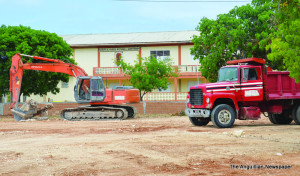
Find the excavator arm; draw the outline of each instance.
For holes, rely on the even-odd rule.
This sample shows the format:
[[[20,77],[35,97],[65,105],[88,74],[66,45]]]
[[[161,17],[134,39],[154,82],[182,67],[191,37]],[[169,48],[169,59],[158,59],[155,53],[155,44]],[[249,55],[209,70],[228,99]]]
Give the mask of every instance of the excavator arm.
[[[19,100],[22,81],[23,75],[23,70],[35,70],[42,71],[55,72],[64,73],[77,78],[84,76],[88,76],[88,74],[81,68],[73,64],[66,63],[60,60],[56,59],[52,59],[36,56],[32,56],[21,54],[17,53],[19,54],[15,54],[12,58],[12,64],[10,70],[10,85],[11,99],[11,103],[10,108],[16,108]],[[41,60],[51,62],[53,63],[25,63],[24,65],[21,59],[21,56],[30,57],[37,60]]]

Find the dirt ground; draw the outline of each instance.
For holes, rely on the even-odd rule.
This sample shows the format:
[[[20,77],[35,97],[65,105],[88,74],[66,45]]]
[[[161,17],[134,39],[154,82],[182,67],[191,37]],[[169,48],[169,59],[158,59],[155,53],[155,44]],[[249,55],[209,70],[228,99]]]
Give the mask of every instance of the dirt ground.
[[[55,119],[40,121],[33,121],[17,122],[10,118],[0,118],[0,175],[112,175],[244,175],[298,175],[300,171],[300,126],[295,124],[289,125],[273,125],[266,118],[256,121],[243,121],[237,120],[233,128],[227,129],[219,129],[213,126],[211,122],[206,127],[196,127],[191,124],[187,116],[174,116],[158,115],[150,116],[141,116],[135,119],[120,121],[83,122],[79,121],[73,122]]]

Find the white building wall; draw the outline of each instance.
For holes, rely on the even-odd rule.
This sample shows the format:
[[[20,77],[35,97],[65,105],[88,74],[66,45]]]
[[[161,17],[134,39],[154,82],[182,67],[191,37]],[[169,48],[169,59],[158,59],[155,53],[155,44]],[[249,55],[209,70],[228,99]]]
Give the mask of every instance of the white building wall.
[[[93,67],[97,67],[98,63],[98,48],[84,48],[82,49],[74,49],[75,60],[77,63],[77,65],[85,70],[87,74],[92,76],[93,74]]]
[[[88,75],[93,75],[93,68],[98,66],[98,48],[75,48],[74,51],[74,58],[78,65],[86,71]],[[36,100],[40,102],[48,101],[49,98],[55,102],[64,102],[66,101],[71,102],[75,102],[74,95],[74,87],[76,83],[76,78],[70,77],[68,88],[61,88],[62,83],[59,83],[58,86],[61,92],[55,95],[50,93],[43,97],[37,95],[28,97],[29,98]],[[170,50],[170,57],[172,60],[172,65],[178,65],[178,46],[155,46],[151,47],[141,47],[142,57],[150,57],[150,51],[166,50]],[[114,62],[115,56],[115,52],[108,52],[100,51],[100,67],[115,67],[116,65]],[[197,65],[197,61],[193,61],[191,58],[190,49],[194,46],[190,45],[181,45],[181,65]],[[134,62],[137,58],[140,51],[123,51],[122,57],[126,63],[134,64]],[[183,79],[181,83],[182,91],[188,91],[188,80]],[[170,91],[173,92],[174,90],[174,82],[170,80]],[[108,83],[112,82],[119,83],[118,79],[113,81],[109,80]]]
[[[123,53],[123,58],[126,63],[131,63],[129,64],[133,65],[135,60],[137,60],[139,52],[137,51],[126,51],[124,52]]]
[[[181,65],[197,65],[197,61],[193,60],[192,59],[191,55],[190,50],[193,46],[194,45],[183,45],[181,48],[181,54],[182,56],[181,61]]]
[[[115,66],[114,62],[115,54],[114,52],[100,52],[100,67],[113,67]]]

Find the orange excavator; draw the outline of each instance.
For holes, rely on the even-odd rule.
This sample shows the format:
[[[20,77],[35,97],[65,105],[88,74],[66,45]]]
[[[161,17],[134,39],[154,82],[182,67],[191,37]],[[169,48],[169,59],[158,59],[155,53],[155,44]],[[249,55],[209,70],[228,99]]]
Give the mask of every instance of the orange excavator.
[[[36,56],[32,56],[18,53],[13,56],[10,71],[10,82],[11,102],[10,109],[17,121],[24,120],[32,117],[43,112],[52,107],[51,105],[41,108],[37,108],[37,102],[32,100],[26,102],[20,109],[18,105],[23,75],[23,70],[32,70],[54,72],[64,73],[76,77],[77,81],[74,90],[74,95],[76,102],[80,104],[89,103],[89,106],[82,106],[75,108],[69,108],[61,111],[61,118],[72,121],[81,120],[105,120],[133,118],[137,112],[135,107],[126,105],[128,103],[136,103],[140,101],[139,90],[135,89],[131,86],[118,86],[111,89],[106,89],[104,85],[102,77],[96,76],[88,76],[86,72],[81,68],[73,64],[67,63],[57,59],[52,59]],[[23,63],[21,57],[21,56],[49,62],[52,63]]]

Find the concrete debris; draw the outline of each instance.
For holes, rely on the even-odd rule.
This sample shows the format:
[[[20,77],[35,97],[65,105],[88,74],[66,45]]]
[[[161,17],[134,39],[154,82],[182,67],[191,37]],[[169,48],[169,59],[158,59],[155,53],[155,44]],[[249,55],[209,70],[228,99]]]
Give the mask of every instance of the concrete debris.
[[[38,120],[42,120],[40,121],[44,120],[48,120],[50,118],[46,117],[40,117],[38,118],[36,119]]]
[[[235,130],[233,133],[233,135],[237,137],[241,137],[243,134],[243,130]]]
[[[36,101],[31,99],[29,100],[28,100],[23,104],[21,108],[11,109],[11,111],[13,114],[15,119],[19,121],[22,120],[30,119],[31,118],[38,115],[45,116],[47,115],[49,109],[51,109],[54,107],[52,103],[48,103],[46,104],[42,107],[38,107],[39,103]]]

